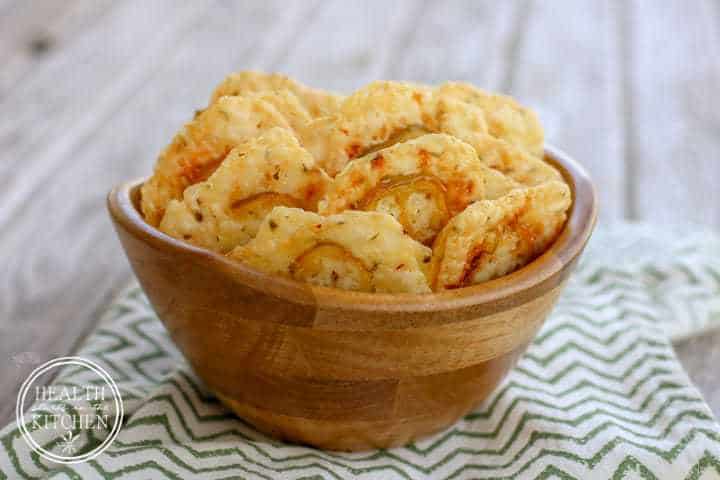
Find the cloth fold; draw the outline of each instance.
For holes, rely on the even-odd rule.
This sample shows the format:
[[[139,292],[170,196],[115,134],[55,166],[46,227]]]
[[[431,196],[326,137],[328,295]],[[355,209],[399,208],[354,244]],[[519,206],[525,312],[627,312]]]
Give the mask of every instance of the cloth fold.
[[[31,452],[14,421],[0,432],[0,478],[261,478],[265,479],[328,478],[400,479],[623,478],[720,478],[720,427],[674,355],[670,339],[683,338],[720,325],[720,238],[708,231],[619,225],[598,230],[552,315],[513,372],[481,406],[446,431],[403,448],[352,454],[327,452],[272,441],[229,413],[194,375],[171,341],[137,285],[131,286],[117,298],[77,356],[93,360],[108,371],[122,392],[125,408],[124,426],[113,443],[101,455],[84,463],[68,465],[53,463]],[[58,384],[82,383],[78,369],[64,369],[54,382]]]

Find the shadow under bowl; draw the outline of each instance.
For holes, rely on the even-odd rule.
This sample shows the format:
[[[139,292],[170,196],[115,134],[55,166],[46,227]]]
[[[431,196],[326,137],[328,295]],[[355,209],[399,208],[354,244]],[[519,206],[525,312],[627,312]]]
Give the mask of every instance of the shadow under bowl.
[[[277,438],[326,449],[352,451],[399,446],[447,427],[475,407],[495,389],[530,343],[554,305],[596,222],[597,202],[593,187],[584,169],[562,152],[548,147],[544,157],[561,171],[571,188],[574,201],[568,220],[559,237],[544,254],[512,274],[474,286],[432,294],[371,294],[315,286],[260,272],[220,255],[176,240],[146,223],[138,209],[142,180],[125,183],[110,191],[107,207],[128,259],[152,305],[196,373],[227,406],[259,430]]]

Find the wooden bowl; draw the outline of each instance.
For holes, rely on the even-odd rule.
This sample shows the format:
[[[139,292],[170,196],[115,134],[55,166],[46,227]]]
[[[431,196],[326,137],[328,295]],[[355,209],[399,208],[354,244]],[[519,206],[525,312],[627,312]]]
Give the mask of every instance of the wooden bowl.
[[[157,313],[197,374],[233,411],[260,430],[278,438],[326,449],[350,451],[398,446],[447,427],[487,398],[527,347],[555,303],[567,277],[590,236],[596,219],[596,198],[591,182],[581,167],[558,150],[548,149],[545,158],[560,169],[573,190],[574,203],[566,225],[556,242],[541,257],[512,274],[475,286],[434,294],[371,294],[314,286],[256,271],[212,252],[188,245],[164,234],[145,223],[138,209],[140,180],[113,188],[108,201],[111,217],[130,263]]]

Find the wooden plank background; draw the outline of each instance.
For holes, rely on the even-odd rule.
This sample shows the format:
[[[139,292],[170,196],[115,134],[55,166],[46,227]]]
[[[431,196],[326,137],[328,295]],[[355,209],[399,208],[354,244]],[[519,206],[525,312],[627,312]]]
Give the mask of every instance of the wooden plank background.
[[[514,95],[540,112],[549,140],[585,163],[596,182],[601,200],[601,222],[628,219],[665,223],[690,221],[720,227],[720,4],[714,0],[672,1],[519,0],[506,2],[397,0],[284,2],[280,0],[187,2],[128,0],[0,0],[0,248],[4,273],[0,285],[0,424],[12,417],[17,387],[36,363],[72,352],[92,328],[108,300],[131,276],[107,218],[103,200],[112,184],[148,173],[156,155],[177,128],[206,100],[213,86],[228,72],[251,68],[280,71],[320,87],[346,92],[379,77],[436,83],[447,79],[464,80]],[[704,359],[720,357],[720,333],[677,345],[678,354],[716,412],[720,414],[720,381]]]

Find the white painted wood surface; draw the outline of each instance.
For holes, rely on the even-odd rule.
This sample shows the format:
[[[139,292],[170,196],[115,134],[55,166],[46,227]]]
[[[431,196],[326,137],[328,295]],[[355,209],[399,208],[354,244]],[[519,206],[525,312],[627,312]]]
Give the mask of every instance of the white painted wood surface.
[[[229,71],[251,68],[281,71],[320,87],[346,91],[380,77],[436,83],[450,78],[513,94],[539,111],[551,142],[573,154],[590,169],[600,192],[603,222],[626,218],[663,222],[692,220],[720,227],[720,46],[720,5],[711,0],[647,2],[577,0],[496,2],[463,0],[440,2],[413,0],[354,2],[335,0],[292,2],[273,0],[233,2],[109,1],[0,0],[0,175],[0,247],[3,270],[0,289],[0,424],[11,418],[17,387],[35,363],[73,351],[91,329],[112,294],[131,277],[107,218],[103,197],[114,183],[148,173],[156,155],[177,128],[205,103],[213,86]],[[706,373],[699,358],[719,354],[720,334],[712,341],[679,347],[679,352],[716,412],[720,412],[720,382]]]
[[[631,162],[634,181],[629,212],[635,218],[649,218],[663,222],[693,221],[718,225],[720,221],[720,6],[717,2],[658,2],[648,0],[632,4],[627,26],[628,58],[633,67],[629,72],[629,128],[632,133],[628,138],[629,150],[627,160]]]

